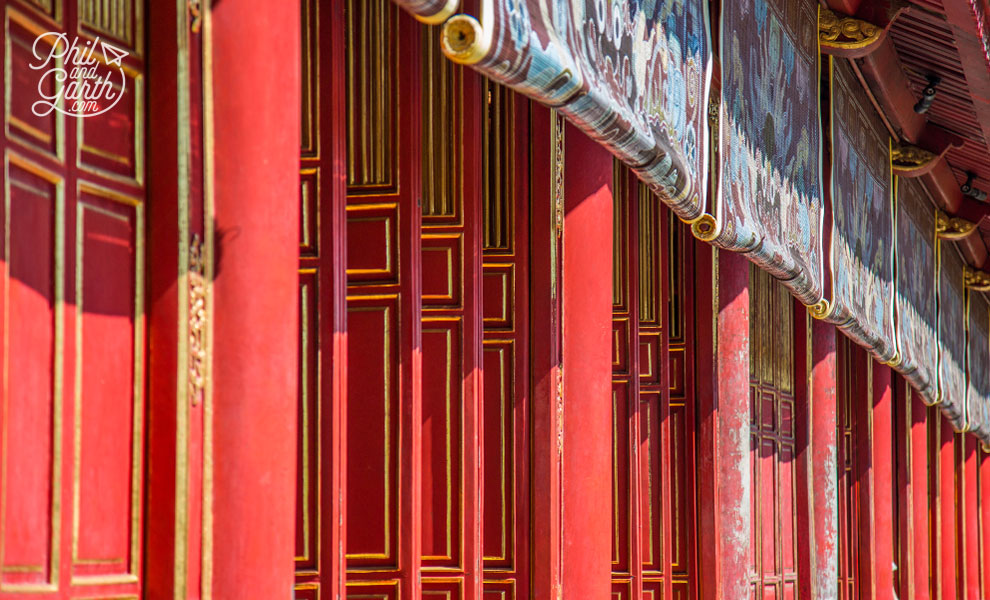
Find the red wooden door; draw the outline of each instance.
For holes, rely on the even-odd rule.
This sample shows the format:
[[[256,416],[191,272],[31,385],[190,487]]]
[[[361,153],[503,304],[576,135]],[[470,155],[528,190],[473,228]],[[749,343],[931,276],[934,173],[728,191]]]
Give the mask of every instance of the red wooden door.
[[[616,166],[613,231],[613,505],[612,594],[615,599],[691,598],[696,595],[694,466],[693,289],[688,275],[693,269],[691,240],[684,227],[627,169]]]
[[[3,290],[0,296],[0,378],[3,406],[0,416],[0,597],[139,597],[141,593],[144,415],[144,228],[142,4],[139,0],[5,0],[2,56],[6,75],[2,174]],[[65,93],[64,83],[55,83],[49,68],[72,65],[68,58],[41,66],[51,53],[61,54],[78,35],[78,48],[95,47],[97,38],[129,53],[118,66],[100,50],[91,54],[93,75],[111,78],[116,105],[103,96],[87,112],[113,107],[101,114],[83,118],[58,111],[31,110],[42,94]],[[60,108],[71,113],[73,100],[64,98]],[[67,34],[65,38],[42,37],[47,32]]]
[[[480,598],[483,593],[507,598],[528,597],[529,464],[528,349],[528,186],[525,137],[529,103],[441,56],[438,28],[422,26],[388,0],[303,0],[303,147],[301,153],[300,344],[301,350],[297,507],[297,593],[302,597],[332,597],[333,573],[340,565],[320,543],[335,526],[327,499],[343,494],[346,518],[346,576],[348,596]],[[347,388],[337,395],[325,385],[334,366],[326,357],[336,328],[328,326],[337,295],[325,274],[341,267],[331,244],[346,244],[346,342],[342,353],[333,345],[334,359],[347,365]],[[336,232],[324,225],[340,201],[346,207],[346,227]],[[338,460],[331,453],[346,437],[343,488],[332,472]],[[347,416],[340,430],[325,427],[344,403]]]
[[[751,424],[752,512],[751,562],[752,568],[752,598],[792,599],[798,596],[797,517],[798,472],[796,454],[795,378],[797,361],[795,357],[793,301],[788,291],[764,271],[751,266],[750,309]]]

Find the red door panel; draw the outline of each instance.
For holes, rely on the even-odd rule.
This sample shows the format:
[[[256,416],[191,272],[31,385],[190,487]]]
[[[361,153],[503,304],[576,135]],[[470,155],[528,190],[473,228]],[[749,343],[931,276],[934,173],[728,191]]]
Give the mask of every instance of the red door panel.
[[[612,556],[613,598],[691,598],[696,592],[694,534],[694,390],[690,367],[693,361],[693,316],[686,308],[693,304],[693,290],[687,279],[693,264],[685,228],[626,169],[617,166],[614,197],[613,332],[613,545]]]
[[[70,598],[140,596],[144,490],[145,388],[144,123],[143,3],[136,0],[60,0],[40,1],[6,0],[4,6],[3,60],[6,72],[3,154],[3,291],[0,297],[0,379],[3,395],[0,428],[0,598],[28,593],[35,597]],[[47,32],[62,33],[82,47],[102,41],[128,53],[119,67],[106,63],[103,52],[93,52],[95,73],[110,77],[118,102],[101,115],[82,117],[57,111],[39,117],[31,108],[42,96],[65,92],[63,84],[29,66],[43,62],[33,54],[35,39]],[[39,52],[50,52],[57,38],[48,35],[38,45]],[[60,106],[71,111],[70,99]],[[64,52],[64,40],[54,50]]]
[[[751,550],[752,586],[754,597],[773,599],[796,598],[798,582],[795,529],[797,525],[797,486],[795,414],[795,377],[797,361],[795,357],[793,300],[785,288],[764,271],[750,267],[750,379],[752,404],[751,439],[753,489],[752,498],[753,545]]]

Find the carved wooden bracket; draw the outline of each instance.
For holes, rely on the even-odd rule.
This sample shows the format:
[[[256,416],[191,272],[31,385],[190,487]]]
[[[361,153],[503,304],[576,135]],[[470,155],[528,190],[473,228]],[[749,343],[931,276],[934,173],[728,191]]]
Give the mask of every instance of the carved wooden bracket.
[[[936,232],[939,239],[956,241],[967,237],[974,232],[977,224],[958,217],[951,217],[938,210],[936,217]]]
[[[968,265],[964,265],[964,283],[967,288],[972,290],[984,292],[990,291],[990,273],[975,269]]]
[[[916,146],[908,144],[894,146],[891,150],[891,161],[894,175],[901,177],[918,177],[928,173],[935,165],[940,155]]]
[[[902,177],[918,177],[929,174],[950,149],[960,147],[964,144],[964,140],[961,136],[931,124],[927,124],[918,134],[913,144],[906,141],[893,147],[891,152],[892,166],[894,175]]]
[[[821,6],[819,17],[819,37],[821,51],[827,54],[849,58],[858,58],[868,55],[878,48],[886,34],[886,29],[864,20],[839,14]]]

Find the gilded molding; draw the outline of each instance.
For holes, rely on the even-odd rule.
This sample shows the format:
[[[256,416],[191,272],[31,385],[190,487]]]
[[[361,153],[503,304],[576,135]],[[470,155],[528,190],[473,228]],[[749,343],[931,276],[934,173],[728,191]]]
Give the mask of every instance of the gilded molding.
[[[553,155],[554,186],[553,190],[554,214],[555,231],[558,238],[562,235],[564,223],[564,119],[555,110],[552,115]]]
[[[923,175],[931,168],[938,159],[939,155],[928,150],[907,144],[893,146],[891,150],[891,156],[892,168],[895,175],[903,177],[911,177]]]
[[[819,38],[821,50],[827,54],[841,53],[866,49],[882,40],[884,31],[882,28],[863,20],[847,16],[842,16],[822,6],[819,11]]]
[[[950,217],[941,211],[937,211],[936,216],[936,223],[935,227],[938,238],[944,240],[958,240],[963,239],[970,235],[976,228],[976,224],[958,217]]]
[[[970,267],[969,265],[964,265],[964,283],[967,289],[983,292],[990,291],[990,273]]]

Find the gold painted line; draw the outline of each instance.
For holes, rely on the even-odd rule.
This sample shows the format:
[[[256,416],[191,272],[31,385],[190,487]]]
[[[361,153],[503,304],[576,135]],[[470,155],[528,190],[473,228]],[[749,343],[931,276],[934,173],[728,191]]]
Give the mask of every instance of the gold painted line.
[[[77,190],[81,193],[86,193],[107,199],[122,204],[130,206],[138,206],[142,204],[141,198],[114,190],[109,188],[88,182],[77,181]]]
[[[133,339],[133,389],[131,491],[131,516],[130,573],[136,576],[140,573],[141,513],[142,488],[141,483],[143,458],[142,453],[144,438],[144,401],[143,392],[145,383],[144,364],[145,314],[144,301],[145,275],[144,204],[135,207],[135,248],[134,271],[135,275]]]
[[[213,593],[214,521],[214,414],[212,368],[213,364],[213,338],[214,306],[212,288],[214,278],[215,242],[215,199],[214,162],[215,158],[214,125],[212,4],[205,3],[202,7],[202,34],[203,136],[204,241],[203,245],[205,306],[207,324],[203,333],[206,353],[204,362],[203,411],[203,446],[201,494],[201,559],[200,596],[202,600],[212,600]]]
[[[75,308],[74,331],[75,358],[74,365],[74,389],[73,436],[74,444],[73,463],[72,520],[71,555],[73,564],[78,563],[79,530],[80,508],[81,467],[82,391],[83,362],[82,357],[83,317],[84,308],[83,301],[85,211],[88,204],[77,200],[76,209],[75,268],[74,292]]]
[[[189,325],[188,320],[189,304],[189,252],[190,232],[189,213],[190,191],[190,134],[187,127],[190,115],[190,90],[188,20],[186,0],[176,0],[177,38],[177,217],[178,240],[177,303],[176,418],[176,443],[173,593],[174,600],[183,600],[188,596],[187,571],[188,553],[189,439],[188,375],[189,361]]]

